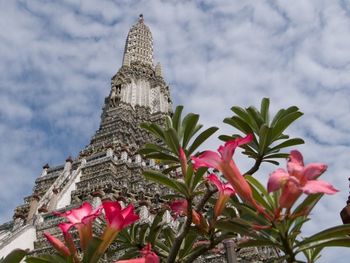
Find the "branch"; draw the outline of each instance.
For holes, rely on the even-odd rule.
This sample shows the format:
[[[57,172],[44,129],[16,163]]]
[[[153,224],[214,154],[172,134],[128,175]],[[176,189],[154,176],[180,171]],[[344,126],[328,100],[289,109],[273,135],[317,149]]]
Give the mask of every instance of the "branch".
[[[191,263],[200,256],[212,249],[221,242],[226,239],[227,239],[227,236],[221,236],[216,239],[211,241],[209,245],[207,246],[205,246],[195,252],[189,257],[186,259],[185,259],[183,263]]]
[[[174,263],[176,259],[178,252],[181,246],[183,240],[186,236],[188,234],[192,221],[192,200],[187,200],[188,204],[187,209],[187,217],[182,230],[180,234],[175,238],[174,242],[170,251],[169,254],[168,258],[166,262],[169,263]]]
[[[208,200],[210,199],[212,195],[216,193],[218,190],[216,188],[212,190],[208,187],[206,192],[205,194],[196,207],[195,210],[199,212],[203,209]]]
[[[244,175],[252,175],[259,169],[263,159],[262,157],[258,157],[255,161],[254,165],[246,172],[245,171]]]

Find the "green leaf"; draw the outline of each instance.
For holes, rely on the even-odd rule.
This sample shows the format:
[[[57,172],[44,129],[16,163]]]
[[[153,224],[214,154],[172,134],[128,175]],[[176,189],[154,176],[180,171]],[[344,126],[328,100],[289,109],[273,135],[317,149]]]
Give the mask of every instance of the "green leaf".
[[[219,129],[216,127],[211,127],[207,129],[200,133],[189,148],[188,151],[188,155],[190,155],[205,141],[213,134]]]
[[[252,116],[248,114],[245,110],[240,107],[235,106],[230,109],[243,120],[249,124],[249,125],[255,133],[258,133],[259,128],[256,122]]]
[[[275,165],[279,165],[279,162],[272,160],[263,160],[263,162],[267,162],[271,163]]]
[[[179,154],[179,145],[180,147],[178,135],[175,130],[174,128],[169,128],[169,129],[165,131],[164,136],[165,134],[165,140],[170,149],[177,155]]]
[[[246,109],[246,110],[251,117],[252,115],[252,117],[257,125],[259,131],[260,126],[264,124],[264,120],[261,115],[255,107],[251,106]]]
[[[119,260],[123,260],[128,259],[135,258],[140,256],[140,253],[139,248],[135,247],[132,247],[130,248],[126,251],[125,251],[124,255],[119,258]]]
[[[141,126],[140,127],[148,131],[155,136],[163,141],[165,140],[163,129],[158,125],[154,123],[143,123],[139,125]]]
[[[249,183],[252,186],[258,190],[263,196],[267,201],[269,205],[268,207],[270,207],[272,211],[273,209],[276,205],[273,199],[267,191],[266,189],[260,182],[250,175],[245,176],[245,178]]]
[[[191,138],[194,134],[195,129],[197,125],[199,119],[199,115],[190,113],[183,119],[182,125],[184,129],[183,140],[182,144],[182,148],[185,149]]]
[[[161,241],[160,240],[156,240],[155,245],[157,249],[158,250],[162,250],[163,252],[166,256],[167,257],[171,247],[170,247]]]
[[[337,238],[344,238],[344,237],[349,235],[350,233],[350,224],[346,224],[344,225],[340,225],[333,227],[329,228],[307,238],[302,241],[298,244],[301,248],[302,247],[307,244],[311,244],[313,242],[319,242],[323,240],[330,241],[330,239]],[[350,237],[347,238],[349,238],[348,240],[350,241]],[[349,245],[350,247],[350,243],[349,241]]]
[[[307,212],[308,215],[313,208],[323,196],[323,194],[311,194],[313,195],[308,195],[297,207],[293,212],[293,214],[297,214],[304,213],[306,209],[308,210]]]
[[[193,184],[192,185],[192,190],[196,190],[195,189],[203,177],[204,173],[209,169],[205,167],[203,167],[199,168],[196,172],[194,172]]]
[[[216,223],[215,227],[222,230],[232,233],[238,233],[238,234],[250,236],[253,232],[249,223],[242,220],[242,219],[234,218],[236,219],[226,220],[220,220]]]
[[[264,154],[266,151],[267,146],[270,144],[269,139],[270,128],[265,124],[264,124],[260,127],[259,134],[259,151],[260,155],[264,155]]]
[[[175,190],[177,192],[181,193],[185,196],[188,197],[189,195],[188,191],[186,187],[183,183],[179,182],[174,179],[172,179],[157,171],[151,170],[147,171],[146,171],[142,174],[144,174],[145,178],[151,181],[156,182],[162,185],[166,186],[171,189]]]
[[[169,154],[162,153],[158,152],[153,152],[155,153],[144,154],[145,157],[149,159],[155,159],[167,161],[172,162],[178,162],[178,158],[175,157]]]
[[[192,164],[189,164],[187,168],[187,170],[186,175],[183,175],[185,179],[185,184],[191,189],[192,189],[192,185],[194,177],[194,172]]]
[[[26,256],[28,252],[24,250],[20,249],[16,249],[12,251],[2,260],[1,259],[1,263],[17,263],[21,262],[22,259]]]
[[[72,262],[72,260],[66,259],[65,259],[61,256],[57,254],[50,255],[48,254],[44,254],[46,255],[41,255],[37,257],[26,257],[25,261],[28,263],[67,263]],[[10,262],[13,263],[15,262]]]
[[[231,201],[232,203],[239,211],[241,219],[250,222],[254,222],[260,225],[267,225],[270,223],[261,215],[259,215],[255,209],[247,205],[248,204],[239,203],[235,201],[231,198]]]
[[[268,126],[269,122],[269,105],[270,103],[269,98],[263,98],[261,102],[261,106],[260,111],[262,117],[266,125],[267,124]]]
[[[226,142],[233,139],[233,137],[232,136],[224,135],[220,135],[218,138],[223,141]]]
[[[231,117],[233,118],[226,118],[224,119],[224,123],[228,124],[236,128],[246,134],[251,133],[253,133],[253,131],[252,129],[246,121],[236,116]]]
[[[158,236],[160,232],[162,224],[161,225],[163,217],[165,210],[162,210],[158,212],[152,223],[150,230],[149,235],[146,239],[148,243],[154,244],[154,243]]]
[[[149,234],[149,225],[147,224],[143,224],[145,225],[141,225],[139,233],[139,239],[140,243],[144,244],[146,239],[146,235]]]
[[[292,106],[286,109],[283,109],[279,110],[277,114],[275,116],[271,123],[270,127],[272,127],[273,128],[279,120],[290,113],[295,112],[299,110],[298,107],[294,106]]]
[[[269,152],[272,152],[276,150],[280,150],[280,149],[293,146],[301,144],[304,144],[304,140],[300,138],[292,138],[294,139],[290,139],[285,141],[284,142],[277,145],[270,149],[269,148]]]
[[[166,244],[168,248],[167,252],[168,250],[169,252],[171,247],[172,247],[175,237],[174,231],[169,227],[166,228],[162,230],[164,231],[162,232],[164,236]]]
[[[298,111],[296,112],[292,112],[278,120],[275,125],[272,129],[271,135],[271,139],[274,140],[279,137],[286,128],[293,122],[299,118],[304,114]]]
[[[295,251],[298,253],[303,251],[307,249],[315,248],[334,247],[350,247],[350,237],[346,237],[342,236],[344,237],[325,238],[327,239],[316,240],[308,242],[303,242],[307,240],[303,240],[302,244],[303,245],[299,244],[299,248]]]
[[[172,118],[172,120],[173,128],[177,131],[175,132],[179,132],[181,116],[183,110],[183,106],[180,105],[176,107],[174,114]]]
[[[95,237],[93,237],[89,242],[87,247],[84,253],[83,263],[94,263],[98,262],[98,261],[102,255],[99,255],[98,253],[98,249],[103,240],[99,238]]]
[[[198,236],[198,233],[197,233],[192,230],[186,236],[183,242],[183,245],[180,251],[179,252],[179,257],[182,258],[184,257],[192,250],[194,242],[195,242]]]
[[[264,159],[268,159],[279,158],[288,158],[289,156],[289,154],[285,153],[274,153],[276,154],[272,154],[264,156]]]

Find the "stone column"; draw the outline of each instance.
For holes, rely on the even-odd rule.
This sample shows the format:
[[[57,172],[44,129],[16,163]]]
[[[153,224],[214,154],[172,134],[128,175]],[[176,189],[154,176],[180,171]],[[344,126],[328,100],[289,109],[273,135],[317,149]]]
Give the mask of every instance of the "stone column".
[[[235,247],[236,247],[235,243],[233,239],[228,239],[224,241],[224,244],[226,251],[227,262],[230,263],[238,263],[237,258],[236,252],[235,251]]]
[[[31,198],[29,212],[28,211],[27,221],[28,223],[32,223],[33,218],[37,210],[39,201],[40,201],[40,196],[39,198],[38,194],[34,193]]]

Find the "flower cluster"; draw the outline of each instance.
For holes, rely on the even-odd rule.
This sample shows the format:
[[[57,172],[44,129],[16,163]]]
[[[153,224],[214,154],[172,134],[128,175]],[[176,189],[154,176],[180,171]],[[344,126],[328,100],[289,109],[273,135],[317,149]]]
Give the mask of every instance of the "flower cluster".
[[[93,237],[93,221],[104,212],[104,217],[107,224],[101,238],[100,236],[101,241],[96,249],[92,258],[96,260],[103,255],[109,246],[115,239],[118,233],[131,224],[138,220],[139,216],[134,211],[134,206],[131,204],[123,209],[118,201],[104,201],[101,206],[94,209],[90,203],[85,202],[79,207],[62,213],[54,212],[55,215],[63,217],[68,221],[58,225],[62,232],[64,237],[65,243],[48,233],[44,233],[45,237],[60,254],[73,260],[73,262],[80,262],[78,252],[73,240],[73,238],[69,231],[72,227],[76,228],[79,234],[80,249],[85,252]],[[122,261],[125,262],[144,262],[157,263],[156,259],[157,255],[150,251],[150,246],[141,251],[145,258],[152,258],[152,260],[142,261]]]

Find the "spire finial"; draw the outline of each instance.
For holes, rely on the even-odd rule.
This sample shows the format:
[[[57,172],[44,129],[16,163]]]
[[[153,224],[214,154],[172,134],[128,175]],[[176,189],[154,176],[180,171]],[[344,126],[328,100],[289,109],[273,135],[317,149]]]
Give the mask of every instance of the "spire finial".
[[[136,61],[141,63],[151,65],[153,68],[153,43],[152,36],[151,32],[149,28],[144,22],[144,17],[142,13],[139,16],[138,22],[131,27],[127,37],[125,46],[123,62],[126,67]]]
[[[140,14],[139,17],[139,22],[143,22],[144,20],[143,14]]]

